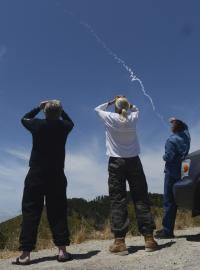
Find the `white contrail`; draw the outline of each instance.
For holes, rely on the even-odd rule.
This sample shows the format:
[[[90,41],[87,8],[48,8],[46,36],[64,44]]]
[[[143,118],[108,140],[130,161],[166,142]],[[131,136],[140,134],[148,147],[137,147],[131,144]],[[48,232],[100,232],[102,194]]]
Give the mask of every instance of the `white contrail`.
[[[144,85],[142,81],[135,73],[126,63],[126,62],[117,55],[114,51],[110,49],[107,45],[99,36],[96,32],[91,25],[84,21],[78,19],[79,23],[91,33],[91,34],[101,46],[108,54],[109,55],[113,57],[114,59],[119,64],[129,73],[130,79],[132,82],[136,81],[140,84],[143,95],[148,99],[151,104],[153,110],[156,114],[158,118],[159,117],[166,126],[166,123],[163,116],[159,113],[157,112],[156,107],[152,98],[146,91]],[[75,14],[65,9],[64,12],[71,16],[75,17],[75,19],[77,19]]]

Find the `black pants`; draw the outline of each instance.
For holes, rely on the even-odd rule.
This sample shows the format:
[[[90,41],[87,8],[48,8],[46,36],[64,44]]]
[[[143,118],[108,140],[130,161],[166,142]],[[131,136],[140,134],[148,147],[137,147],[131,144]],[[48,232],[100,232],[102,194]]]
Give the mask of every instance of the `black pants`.
[[[154,220],[150,211],[150,204],[148,196],[148,189],[142,165],[139,156],[131,158],[120,158],[110,157],[108,170],[109,172],[109,178],[108,182],[109,186],[109,193],[111,204],[111,229],[115,236],[116,237],[125,237],[128,230],[129,223],[127,207],[127,203],[126,180],[127,180],[129,184],[130,189],[130,193],[135,206],[136,216],[139,230],[142,235],[151,234],[155,228]]]
[[[44,204],[44,199],[45,197],[46,204],[47,216],[52,233],[54,242],[56,246],[70,245],[69,236],[67,221],[67,203],[66,192],[67,180],[64,173],[64,170],[54,170],[52,169],[46,170],[38,168],[30,168],[30,169],[25,180],[24,190],[22,204],[22,214],[23,218],[22,223],[22,227],[20,237],[20,245],[19,250],[27,251],[31,251],[35,248],[37,236],[37,232]]]

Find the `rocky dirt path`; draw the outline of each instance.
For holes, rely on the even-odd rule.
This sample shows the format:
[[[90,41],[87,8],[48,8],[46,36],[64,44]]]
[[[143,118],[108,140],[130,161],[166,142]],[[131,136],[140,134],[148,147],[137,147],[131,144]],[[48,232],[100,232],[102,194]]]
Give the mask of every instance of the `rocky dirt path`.
[[[66,263],[58,263],[55,259],[56,249],[46,250],[32,253],[32,264],[28,266],[15,266],[11,265],[11,259],[7,260],[0,260],[0,270],[19,270],[23,269],[32,270],[44,269],[53,270],[69,270],[73,269],[80,270],[145,270],[200,270],[200,228],[193,228],[176,232],[177,237],[172,240],[159,240],[160,250],[152,253],[145,253],[143,243],[143,237],[135,237],[127,238],[127,244],[129,248],[129,255],[124,257],[113,255],[108,253],[108,247],[113,241],[91,241],[78,245],[72,245],[69,250],[74,256],[74,260]]]

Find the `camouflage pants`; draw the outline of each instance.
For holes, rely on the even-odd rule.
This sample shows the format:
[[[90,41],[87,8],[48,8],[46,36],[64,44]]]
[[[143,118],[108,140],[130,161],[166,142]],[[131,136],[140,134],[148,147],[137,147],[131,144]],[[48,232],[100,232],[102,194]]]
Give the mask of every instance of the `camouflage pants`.
[[[128,230],[129,222],[127,206],[127,201],[126,182],[127,180],[130,188],[130,193],[135,207],[136,215],[139,231],[142,235],[151,234],[155,228],[155,224],[150,209],[150,204],[148,196],[148,189],[146,180],[141,162],[139,156],[131,158],[122,158],[110,157],[108,169],[109,173],[109,178],[108,182],[109,188],[109,193],[111,204],[111,229],[115,236],[116,237],[124,237]]]

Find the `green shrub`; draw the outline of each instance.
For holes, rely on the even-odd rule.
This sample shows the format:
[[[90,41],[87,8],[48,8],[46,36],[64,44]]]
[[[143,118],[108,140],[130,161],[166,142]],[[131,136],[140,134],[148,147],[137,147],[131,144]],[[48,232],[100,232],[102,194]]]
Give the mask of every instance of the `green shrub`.
[[[8,239],[7,239],[6,235],[4,235],[1,231],[0,234],[0,249],[4,249],[6,245]]]

